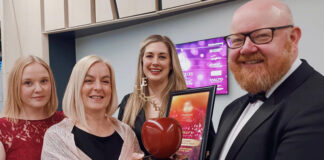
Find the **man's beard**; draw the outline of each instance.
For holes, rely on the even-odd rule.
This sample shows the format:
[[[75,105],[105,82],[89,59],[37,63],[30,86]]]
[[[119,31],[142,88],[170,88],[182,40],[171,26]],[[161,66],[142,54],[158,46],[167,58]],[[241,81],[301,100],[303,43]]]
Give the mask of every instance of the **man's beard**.
[[[265,91],[267,91],[287,73],[293,63],[291,51],[292,46],[290,41],[285,42],[285,50],[281,54],[281,58],[278,59],[274,66],[270,66],[268,62],[266,57],[265,57],[259,52],[253,54],[243,55],[245,54],[240,54],[237,60],[233,61],[229,60],[229,66],[235,78],[241,87],[249,93],[254,94]],[[250,60],[264,60],[263,64],[258,67],[248,68],[241,65],[241,61],[248,61]]]

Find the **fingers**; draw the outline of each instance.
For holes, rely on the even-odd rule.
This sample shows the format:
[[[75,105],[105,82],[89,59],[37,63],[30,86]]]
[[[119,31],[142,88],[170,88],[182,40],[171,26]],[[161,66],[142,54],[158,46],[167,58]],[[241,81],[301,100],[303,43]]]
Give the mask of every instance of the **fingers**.
[[[144,156],[144,154],[140,153],[133,153],[132,156],[132,160],[142,160]]]

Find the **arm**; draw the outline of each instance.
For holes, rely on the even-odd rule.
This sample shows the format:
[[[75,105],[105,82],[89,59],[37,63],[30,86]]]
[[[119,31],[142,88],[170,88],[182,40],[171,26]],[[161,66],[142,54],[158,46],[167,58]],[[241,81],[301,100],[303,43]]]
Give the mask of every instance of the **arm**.
[[[323,149],[324,145],[324,109],[323,105],[319,105],[315,107],[313,106],[303,106],[310,108],[305,112],[297,114],[294,118],[290,120],[284,132],[276,154],[274,158],[276,160],[303,160],[307,159],[318,160],[323,159],[324,155]]]
[[[77,149],[74,145],[75,143],[73,137],[69,136],[70,133],[66,133],[66,131],[65,130],[55,126],[53,126],[47,130],[44,137],[43,148],[42,147],[41,159],[44,160],[77,160],[81,158],[82,157],[79,157]]]
[[[123,139],[124,143],[123,142],[122,148],[119,159],[123,160],[124,159],[140,159],[144,155],[140,148],[137,138],[135,134],[131,128],[128,125],[121,122],[118,123],[120,124],[117,124],[116,130],[120,135]]]
[[[62,154],[62,153],[59,147],[58,148],[58,143],[56,138],[54,137],[57,136],[51,129],[50,131],[51,127],[49,130],[47,130],[44,136],[43,146],[41,155],[41,159],[44,160],[49,159],[54,160],[58,160],[60,155]]]
[[[2,143],[0,141],[0,160],[5,160],[6,159],[6,155],[4,147]]]

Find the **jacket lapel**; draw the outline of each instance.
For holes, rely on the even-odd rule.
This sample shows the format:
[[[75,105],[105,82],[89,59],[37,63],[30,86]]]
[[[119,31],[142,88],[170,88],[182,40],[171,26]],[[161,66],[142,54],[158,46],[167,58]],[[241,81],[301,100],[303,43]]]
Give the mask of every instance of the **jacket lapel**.
[[[235,106],[232,106],[231,110],[227,111],[225,111],[229,114],[224,113],[225,117],[221,118],[222,120],[219,125],[219,127],[216,136],[216,140],[214,143],[213,149],[212,153],[210,157],[218,158],[220,155],[221,150],[226,140],[228,135],[235,124],[237,120],[240,116],[244,109],[248,103],[248,96],[246,95],[239,99],[238,103],[232,104]]]
[[[274,102],[274,98],[271,98],[266,101],[251,118],[242,129],[234,141],[227,155],[226,160],[230,160],[234,159],[236,155],[239,151],[251,133],[260,125],[273,113],[275,109]]]
[[[253,133],[255,129],[259,127],[267,118],[271,116],[274,111],[275,111],[277,104],[281,102],[288,96],[310,76],[316,71],[312,68],[312,67],[308,65],[306,61],[303,60],[301,65],[281,84],[263,105],[262,104],[256,113],[255,113],[242,129],[241,131],[236,138],[231,147],[227,155],[226,160],[233,160],[244,144],[249,136],[249,135]],[[229,133],[229,131],[223,139],[224,138],[226,139]],[[233,127],[232,125],[230,129]]]

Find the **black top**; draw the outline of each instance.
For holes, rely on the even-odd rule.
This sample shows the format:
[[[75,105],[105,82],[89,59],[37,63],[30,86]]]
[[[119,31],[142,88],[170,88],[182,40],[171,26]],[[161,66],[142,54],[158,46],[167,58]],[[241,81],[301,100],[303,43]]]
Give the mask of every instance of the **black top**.
[[[74,135],[74,139],[77,147],[80,149],[88,156],[93,160],[107,160],[105,159],[114,160],[118,160],[121,150],[123,144],[123,140],[120,136],[116,131],[111,135],[106,137],[99,137],[88,133],[74,126],[72,130],[72,132]]]
[[[135,122],[133,129],[136,135],[142,151],[146,154],[144,155],[150,155],[143,145],[141,135],[141,130],[143,125],[146,120],[144,109],[141,109],[141,110],[137,116]],[[207,145],[206,151],[210,151],[212,147],[212,144],[216,136],[215,130],[214,129],[212,121],[210,124],[208,136]],[[118,119],[121,120],[122,120],[123,117],[126,104],[130,95],[131,94],[127,94],[119,105],[119,110]]]

